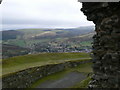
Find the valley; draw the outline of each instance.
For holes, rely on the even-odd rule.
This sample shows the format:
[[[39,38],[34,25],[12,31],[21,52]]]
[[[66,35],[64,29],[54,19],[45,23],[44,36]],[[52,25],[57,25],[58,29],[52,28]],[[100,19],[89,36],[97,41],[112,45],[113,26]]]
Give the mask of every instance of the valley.
[[[94,34],[94,28],[90,26],[91,27],[83,27],[68,29],[20,29],[14,30],[2,31],[3,35],[2,41],[1,43],[2,47],[1,52],[2,50],[2,72],[2,76],[0,76],[3,80],[3,87],[8,87],[12,88],[16,87],[29,88],[76,88],[86,88],[90,80],[89,74],[92,73],[91,63],[91,59],[90,55],[92,48],[92,38]],[[70,82],[66,81],[70,80]]]
[[[93,49],[91,49],[92,37],[94,34],[94,27],[91,26],[87,27],[83,27],[68,29],[24,29],[10,30],[1,32],[3,33],[2,43],[3,47],[3,51],[6,51],[3,54],[3,59],[6,58],[17,56],[29,54],[34,54],[48,52],[89,52]],[[19,47],[19,49],[17,50],[14,49],[14,47]],[[18,53],[20,54],[14,54],[14,52]],[[11,49],[9,48],[10,46],[11,48]]]

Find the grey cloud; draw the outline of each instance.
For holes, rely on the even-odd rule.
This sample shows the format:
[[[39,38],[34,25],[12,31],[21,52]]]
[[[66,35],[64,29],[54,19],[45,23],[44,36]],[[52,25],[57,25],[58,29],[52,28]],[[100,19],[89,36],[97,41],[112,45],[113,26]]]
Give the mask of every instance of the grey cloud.
[[[2,20],[4,27],[4,28],[9,25],[10,25],[10,27],[14,26],[14,27],[18,25],[18,28],[21,25],[37,26],[46,27],[60,27],[58,26],[67,27],[74,27],[84,25],[93,25],[93,23],[92,22],[88,22],[82,12],[80,12],[81,3],[77,2],[77,0],[6,0],[2,3],[3,11],[2,9],[3,16]]]

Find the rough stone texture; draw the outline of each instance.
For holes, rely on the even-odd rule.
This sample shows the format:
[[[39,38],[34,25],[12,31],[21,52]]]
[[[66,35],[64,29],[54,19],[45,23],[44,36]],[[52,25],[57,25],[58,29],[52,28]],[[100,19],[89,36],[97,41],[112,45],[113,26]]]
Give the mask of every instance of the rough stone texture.
[[[43,77],[47,76],[54,73],[62,71],[67,68],[70,68],[75,67],[81,64],[91,62],[91,60],[86,60],[82,61],[79,60],[75,61],[68,61],[64,63],[55,64],[51,64],[43,66],[35,67],[24,70],[17,72],[4,76],[3,75],[2,82],[2,88],[25,88],[29,87],[35,82]]]
[[[93,60],[92,60],[94,64],[93,65],[94,74],[92,78],[93,80],[90,82],[89,87],[93,87],[110,88],[120,88],[120,2],[113,3],[113,2],[94,2],[82,2],[83,6],[81,10],[87,17],[87,18],[89,21],[93,21],[95,25],[95,29],[96,33],[93,37],[94,41],[93,42],[93,50],[92,54]]]
[[[3,0],[0,0],[0,5],[2,1]]]

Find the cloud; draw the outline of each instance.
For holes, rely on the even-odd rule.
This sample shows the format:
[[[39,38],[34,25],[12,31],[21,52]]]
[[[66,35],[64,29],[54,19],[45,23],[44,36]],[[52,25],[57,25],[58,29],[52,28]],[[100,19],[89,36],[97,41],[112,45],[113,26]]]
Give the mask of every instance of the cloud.
[[[82,7],[81,3],[77,2],[77,0],[3,0],[2,5],[1,3],[2,9],[2,16],[3,26],[9,25],[12,26],[15,24],[16,25],[31,25],[42,26],[47,27],[51,25],[58,27],[62,25],[64,28],[64,26],[71,27],[71,26],[73,27],[87,25],[93,25],[93,23],[86,20],[86,16],[84,16],[80,9]]]

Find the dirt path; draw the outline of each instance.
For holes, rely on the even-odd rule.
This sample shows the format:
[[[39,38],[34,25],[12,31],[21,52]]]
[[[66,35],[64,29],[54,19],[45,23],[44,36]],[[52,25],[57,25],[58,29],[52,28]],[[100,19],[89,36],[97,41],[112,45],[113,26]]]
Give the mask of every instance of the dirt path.
[[[87,76],[82,73],[75,72],[71,72],[69,73],[63,77],[57,80],[46,81],[38,86],[36,87],[39,88],[68,88],[72,86],[86,78],[86,77]]]

